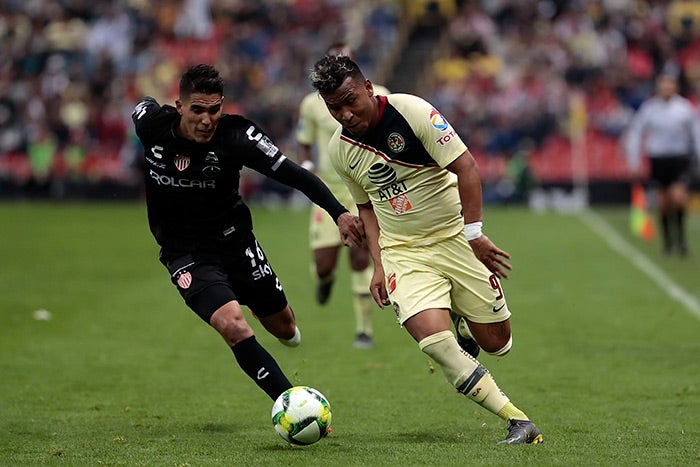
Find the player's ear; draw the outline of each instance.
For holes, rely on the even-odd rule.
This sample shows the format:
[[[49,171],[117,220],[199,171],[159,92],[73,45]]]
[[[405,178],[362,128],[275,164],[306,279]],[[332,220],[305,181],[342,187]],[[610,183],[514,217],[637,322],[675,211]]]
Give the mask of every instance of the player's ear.
[[[374,95],[373,86],[370,80],[365,80],[365,87],[368,93],[369,97],[371,97]]]
[[[181,100],[179,99],[175,100],[176,108],[179,114],[182,115],[182,109],[183,105]]]

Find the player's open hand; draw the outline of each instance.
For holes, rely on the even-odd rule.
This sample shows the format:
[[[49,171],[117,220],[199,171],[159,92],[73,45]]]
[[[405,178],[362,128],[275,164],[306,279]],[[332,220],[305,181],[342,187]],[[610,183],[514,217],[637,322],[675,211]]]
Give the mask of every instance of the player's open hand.
[[[347,212],[345,212],[339,216],[337,223],[342,243],[346,246],[361,246],[364,242],[365,235],[363,222],[360,218]]]
[[[512,267],[506,259],[510,259],[510,255],[496,246],[485,234],[469,242],[476,256],[490,271],[500,278],[508,278],[507,270],[511,270]]]

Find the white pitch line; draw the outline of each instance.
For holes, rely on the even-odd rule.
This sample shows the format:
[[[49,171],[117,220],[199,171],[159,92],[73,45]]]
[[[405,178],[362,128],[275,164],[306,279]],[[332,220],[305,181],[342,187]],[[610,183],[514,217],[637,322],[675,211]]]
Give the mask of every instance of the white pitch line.
[[[695,318],[700,318],[700,304],[694,296],[686,291],[669,277],[666,273],[629,243],[600,216],[591,210],[584,210],[579,217],[596,233],[608,243],[610,247],[622,256],[627,259],[661,288],[671,298],[682,304]]]

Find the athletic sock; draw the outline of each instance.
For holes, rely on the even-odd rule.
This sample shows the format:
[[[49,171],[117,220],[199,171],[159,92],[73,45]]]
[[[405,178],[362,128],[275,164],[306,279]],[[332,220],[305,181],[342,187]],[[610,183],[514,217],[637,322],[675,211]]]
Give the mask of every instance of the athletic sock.
[[[660,218],[660,222],[662,227],[662,232],[664,248],[666,252],[670,252],[673,246],[673,242],[671,234],[670,216],[667,214],[661,214]]]
[[[448,330],[436,333],[423,339],[418,343],[421,350],[432,358],[442,369],[447,380],[460,392],[489,411],[500,416],[499,412],[510,402],[508,397],[501,391],[487,369],[476,360],[460,348],[452,332]]]
[[[301,335],[298,326],[295,326],[295,332],[291,339],[278,338],[279,341],[286,346],[291,347],[296,347],[300,345],[301,341]]]
[[[365,334],[369,336],[373,335],[372,317],[373,313],[373,306],[374,302],[370,294],[366,293],[361,294],[353,293],[353,303],[356,325],[356,334]]]
[[[358,334],[363,333],[372,336],[373,332],[372,320],[374,309],[374,302],[369,290],[373,270],[369,267],[362,271],[355,271],[351,272],[351,278],[353,293],[353,304],[356,323],[356,331]]]
[[[678,243],[681,252],[687,248],[686,244],[685,231],[685,225],[686,213],[684,209],[679,209],[676,213],[676,230],[677,228],[676,236]]]
[[[519,409],[510,402],[509,402],[496,414],[501,418],[507,421],[512,419],[523,420],[529,420],[526,414]]]
[[[230,347],[241,369],[274,401],[283,392],[293,386],[284,374],[274,359],[257,341],[254,335]]]

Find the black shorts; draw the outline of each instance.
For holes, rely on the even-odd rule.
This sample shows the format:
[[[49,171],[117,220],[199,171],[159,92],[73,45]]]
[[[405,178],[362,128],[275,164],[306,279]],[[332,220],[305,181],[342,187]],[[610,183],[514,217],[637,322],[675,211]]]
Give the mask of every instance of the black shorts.
[[[690,175],[691,157],[684,155],[680,156],[650,157],[650,179],[662,187],[667,187],[676,182],[681,182],[688,183]]]
[[[258,317],[268,316],[284,309],[287,305],[287,300],[279,280],[254,236],[250,234],[244,238],[226,242],[218,253],[194,253],[186,254],[169,252],[161,249],[160,260],[167,268],[171,276],[171,281],[175,285],[188,306],[208,324],[215,310],[235,299],[242,305],[246,305]]]

